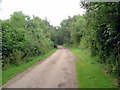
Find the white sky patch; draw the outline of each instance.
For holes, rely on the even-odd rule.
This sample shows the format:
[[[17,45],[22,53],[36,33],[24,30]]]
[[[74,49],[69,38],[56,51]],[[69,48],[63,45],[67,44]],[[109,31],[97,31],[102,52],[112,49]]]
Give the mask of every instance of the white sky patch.
[[[71,16],[79,14],[82,15],[85,11],[85,10],[81,8],[79,4],[80,4],[80,0],[2,0],[1,6],[0,7],[1,8],[0,13],[0,19],[4,20],[10,18],[10,16],[13,12],[18,11],[22,11],[25,15],[34,16],[32,15],[38,16],[43,19],[44,19],[46,16],[49,22],[50,20],[50,24],[51,24],[55,26],[58,26],[62,20],[68,18],[68,16]]]

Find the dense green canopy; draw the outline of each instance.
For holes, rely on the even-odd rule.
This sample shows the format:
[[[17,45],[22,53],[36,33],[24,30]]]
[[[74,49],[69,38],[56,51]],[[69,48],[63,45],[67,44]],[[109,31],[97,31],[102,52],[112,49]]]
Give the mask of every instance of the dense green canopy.
[[[33,19],[30,19],[30,17],[25,15],[21,12],[14,12],[8,20],[1,21],[2,29],[2,49],[3,61],[4,65],[10,63],[18,64],[23,61],[24,61],[26,57],[31,57],[37,55],[43,54],[47,52],[53,48],[53,43],[47,35],[46,31],[47,31],[50,26],[48,24],[47,25],[45,20],[41,20],[39,17],[35,17],[34,15]]]

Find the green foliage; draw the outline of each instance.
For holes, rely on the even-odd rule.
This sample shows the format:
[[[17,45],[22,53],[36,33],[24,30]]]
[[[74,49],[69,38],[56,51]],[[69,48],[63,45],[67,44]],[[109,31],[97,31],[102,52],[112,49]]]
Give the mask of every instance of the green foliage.
[[[0,21],[0,25],[2,26],[2,45],[3,53],[2,51],[3,59],[3,67],[4,67],[8,64],[15,64],[19,65],[20,63],[24,62],[26,57],[30,57],[38,55],[47,53],[49,51],[53,48],[53,43],[49,37],[47,37],[46,32],[49,33],[51,33],[46,31],[50,26],[51,25],[46,24],[46,22],[38,17],[35,17],[34,15],[33,19],[30,19],[30,17],[25,15],[21,12],[14,12],[8,20]]]
[[[102,2],[100,3],[89,3],[83,4],[87,11],[85,16],[84,16],[87,23],[87,31],[85,31],[86,33],[82,38],[86,40],[87,41],[80,42],[80,46],[81,45],[84,43],[85,43],[83,47],[87,47],[85,46],[88,45],[90,50],[92,54],[92,55],[96,55],[99,56],[100,60],[99,60],[101,63],[110,64],[111,67],[110,68],[109,72],[117,72],[118,76],[120,75],[118,69],[119,64],[120,66],[119,54],[120,38],[119,40],[120,34],[120,28],[117,28],[120,26],[119,21],[120,21],[119,4],[118,2],[114,3],[104,3],[106,2],[102,3]]]
[[[83,32],[85,28],[84,29],[85,25],[85,21],[83,17],[79,15],[77,15],[73,16],[71,19],[71,17],[67,17],[69,18],[64,20],[61,22],[61,28],[60,26],[57,30],[57,43],[70,45],[70,44],[75,45],[79,45],[81,38],[84,33],[85,32]]]

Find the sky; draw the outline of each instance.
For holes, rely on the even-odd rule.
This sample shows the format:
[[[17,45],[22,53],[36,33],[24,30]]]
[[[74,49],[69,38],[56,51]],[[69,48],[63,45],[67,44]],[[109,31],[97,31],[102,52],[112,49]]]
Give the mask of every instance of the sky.
[[[0,5],[0,19],[4,20],[10,18],[10,16],[13,12],[18,11],[22,11],[25,15],[34,16],[32,15],[38,16],[42,19],[48,18],[46,19],[51,22],[49,23],[54,26],[59,26],[60,22],[64,19],[68,18],[68,16],[72,16],[71,17],[75,15],[80,14],[80,15],[84,14],[85,10],[80,7],[80,0],[2,0],[2,3]]]

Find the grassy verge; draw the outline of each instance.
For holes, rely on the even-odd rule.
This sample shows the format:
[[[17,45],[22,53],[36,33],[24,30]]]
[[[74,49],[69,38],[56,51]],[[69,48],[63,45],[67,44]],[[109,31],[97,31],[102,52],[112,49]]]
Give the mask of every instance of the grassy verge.
[[[13,77],[19,73],[27,69],[31,66],[35,64],[36,62],[45,58],[49,56],[57,50],[58,49],[54,49],[49,52],[47,54],[35,57],[33,57],[31,61],[20,65],[18,66],[14,65],[10,65],[9,68],[6,69],[2,71],[2,86],[4,84]]]
[[[78,86],[80,88],[115,88],[115,86],[112,81],[110,76],[104,73],[102,70],[103,69],[99,63],[97,62],[96,61],[97,58],[93,57],[92,57],[89,55],[85,53],[81,50],[77,48],[70,48],[72,52],[74,52],[78,57],[78,59],[76,61],[76,70],[77,74]]]

